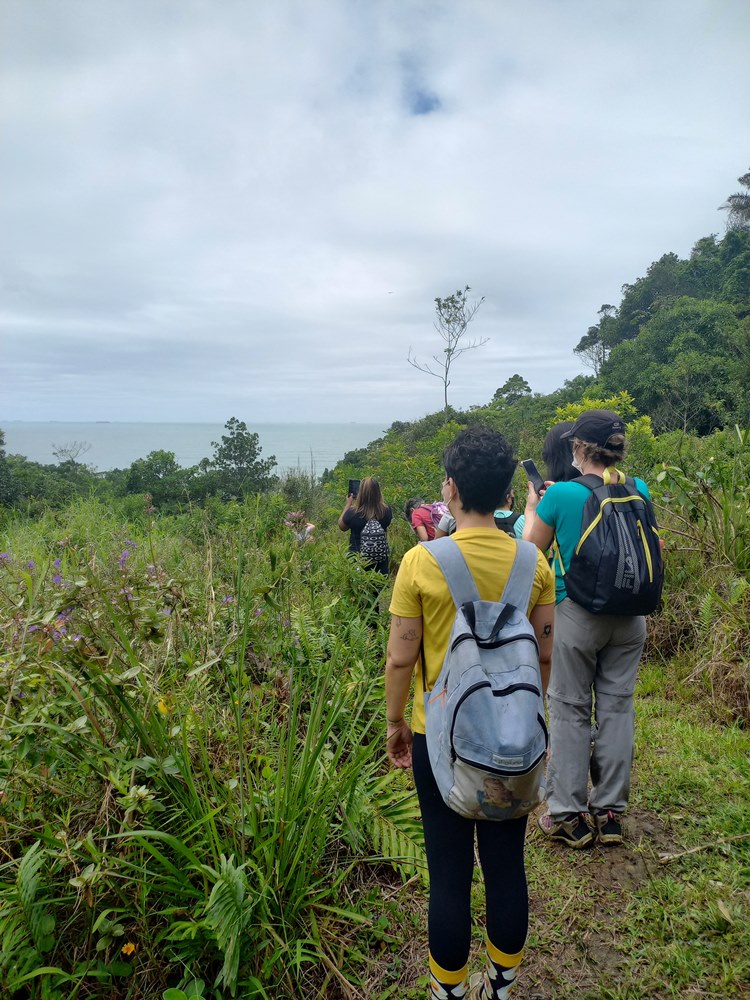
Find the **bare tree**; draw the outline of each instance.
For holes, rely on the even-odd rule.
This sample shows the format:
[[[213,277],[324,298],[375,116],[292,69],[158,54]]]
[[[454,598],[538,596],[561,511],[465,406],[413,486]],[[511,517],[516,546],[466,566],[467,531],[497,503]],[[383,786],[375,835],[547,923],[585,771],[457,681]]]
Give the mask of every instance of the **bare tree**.
[[[59,463],[66,461],[77,463],[79,458],[91,449],[91,444],[87,442],[75,440],[58,445],[53,443],[52,448],[52,453]]]
[[[469,325],[485,298],[469,301],[470,285],[445,298],[436,297],[435,302],[436,318],[433,325],[445,345],[441,356],[437,354],[433,355],[430,362],[420,363],[414,355],[410,346],[407,360],[413,367],[442,381],[444,393],[444,409],[448,411],[448,387],[450,383],[450,369],[455,359],[465,352],[482,346],[488,342],[488,337],[461,343]]]

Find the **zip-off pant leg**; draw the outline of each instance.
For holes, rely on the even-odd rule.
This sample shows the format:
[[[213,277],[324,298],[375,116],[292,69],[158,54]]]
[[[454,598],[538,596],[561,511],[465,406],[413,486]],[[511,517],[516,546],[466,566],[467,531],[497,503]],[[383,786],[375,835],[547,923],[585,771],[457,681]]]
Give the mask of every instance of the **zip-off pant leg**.
[[[646,626],[644,617],[625,617],[607,616],[614,619],[610,642],[599,653],[594,687],[595,697],[595,713],[597,728],[594,753],[596,765],[591,772],[596,774],[597,780],[589,795],[589,811],[596,813],[610,811],[621,814],[627,806],[629,798],[635,727],[634,693],[640,659],[646,635]]]
[[[638,666],[645,637],[645,620],[640,617],[593,615],[570,600],[566,599],[557,605],[551,679],[548,694],[551,752],[548,768],[548,809],[554,821],[588,809],[588,778],[591,731],[592,692],[596,697],[596,718],[599,729],[596,744],[596,763],[602,770],[590,805],[592,809],[622,811],[627,803],[633,745],[633,695]]]

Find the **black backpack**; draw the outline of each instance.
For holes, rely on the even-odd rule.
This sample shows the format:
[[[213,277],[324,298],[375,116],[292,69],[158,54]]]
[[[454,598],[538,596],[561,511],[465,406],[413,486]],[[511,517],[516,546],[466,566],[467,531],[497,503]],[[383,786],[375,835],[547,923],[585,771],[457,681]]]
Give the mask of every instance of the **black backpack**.
[[[521,516],[521,512],[515,512],[506,517],[499,516],[495,516],[494,520],[497,527],[516,538],[514,526],[517,521]]]
[[[646,615],[656,610],[660,600],[663,581],[663,564],[658,529],[652,505],[638,490],[632,477],[622,477],[624,482],[610,482],[610,470],[605,470],[605,478],[590,474],[571,480],[587,487],[591,492],[583,511],[580,537],[569,565],[563,574],[567,596],[593,614]]]

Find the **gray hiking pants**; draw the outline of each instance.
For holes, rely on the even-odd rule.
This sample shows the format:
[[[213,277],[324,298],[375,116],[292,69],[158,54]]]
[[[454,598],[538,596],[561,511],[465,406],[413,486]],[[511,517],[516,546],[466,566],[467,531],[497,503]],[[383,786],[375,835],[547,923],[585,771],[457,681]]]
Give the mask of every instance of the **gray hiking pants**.
[[[551,753],[547,771],[547,799],[549,812],[554,821],[579,812],[624,812],[628,802],[634,738],[634,713],[633,698],[638,668],[646,634],[645,618],[592,614],[567,598],[556,606],[552,666],[548,697]],[[594,784],[589,797],[587,793],[590,760],[592,693],[597,732],[591,767]]]

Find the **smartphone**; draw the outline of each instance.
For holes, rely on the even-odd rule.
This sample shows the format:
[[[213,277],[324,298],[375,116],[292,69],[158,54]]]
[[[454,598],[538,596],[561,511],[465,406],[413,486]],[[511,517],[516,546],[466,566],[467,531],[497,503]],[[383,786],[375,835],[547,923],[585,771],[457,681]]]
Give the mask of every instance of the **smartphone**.
[[[349,479],[348,486],[348,494],[355,498],[357,497],[361,481],[360,479]]]
[[[527,475],[528,479],[532,484],[537,495],[541,495],[542,490],[545,488],[545,482],[533,460],[525,460],[521,463]]]

